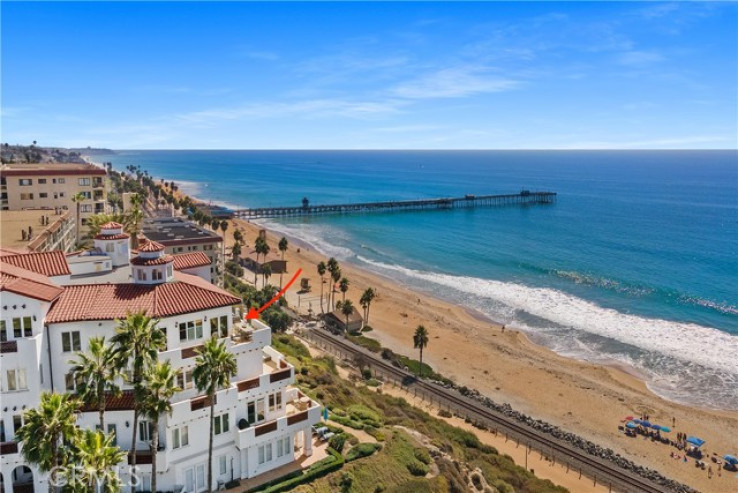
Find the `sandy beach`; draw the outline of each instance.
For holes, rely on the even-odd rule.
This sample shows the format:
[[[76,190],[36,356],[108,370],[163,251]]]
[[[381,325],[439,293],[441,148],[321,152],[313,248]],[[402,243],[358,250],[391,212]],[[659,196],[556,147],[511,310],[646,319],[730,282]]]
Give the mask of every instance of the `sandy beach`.
[[[475,315],[463,308],[411,290],[388,279],[342,261],[342,274],[351,281],[347,297],[358,307],[359,298],[366,287],[373,287],[378,295],[371,306],[369,321],[374,331],[367,334],[396,352],[417,357],[412,345],[412,333],[418,324],[424,324],[432,336],[423,358],[436,370],[458,383],[474,388],[498,402],[508,402],[518,410],[562,427],[612,449],[635,462],[655,469],[667,476],[706,492],[729,492],[738,490],[738,474],[725,471],[709,480],[707,472],[696,468],[692,459],[687,463],[669,457],[676,448],[641,438],[630,438],[617,431],[623,417],[647,414],[651,421],[673,428],[672,437],[681,431],[707,440],[703,448],[708,455],[734,453],[738,450],[738,412],[694,408],[667,401],[650,392],[644,382],[620,368],[599,366],[562,357],[547,349],[534,344],[521,332],[508,329],[503,332],[500,326]],[[298,296],[296,290],[290,290],[287,297],[291,306],[305,313],[309,307],[320,314],[320,280],[315,265],[328,259],[303,243],[292,240],[286,255],[289,273],[285,275],[285,283],[299,267],[303,270],[301,277],[310,278],[311,294]],[[243,231],[248,252],[262,226],[235,219],[227,230],[227,250],[232,245],[234,226]],[[268,231],[268,241],[274,252],[281,235]],[[272,276],[270,283],[279,284],[278,276]],[[247,272],[245,280],[254,280]]]

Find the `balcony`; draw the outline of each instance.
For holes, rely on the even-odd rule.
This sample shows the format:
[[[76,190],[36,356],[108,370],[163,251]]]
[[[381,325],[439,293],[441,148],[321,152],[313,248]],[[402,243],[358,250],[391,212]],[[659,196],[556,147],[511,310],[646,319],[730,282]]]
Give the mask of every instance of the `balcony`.
[[[0,354],[9,353],[17,353],[18,349],[17,345],[17,341],[13,340],[14,341],[4,341],[0,343]]]
[[[0,455],[6,455],[18,453],[19,449],[18,448],[18,443],[14,441],[4,442],[0,444]]]
[[[291,399],[285,405],[285,415],[277,419],[244,428],[238,430],[238,440],[236,444],[238,448],[243,449],[264,441],[272,439],[272,435],[277,431],[281,434],[294,433],[303,429],[310,424],[320,422],[320,405],[294,388],[287,390],[287,398]]]
[[[104,188],[105,185],[103,180],[95,180],[94,182],[93,180],[92,187],[95,188]]]

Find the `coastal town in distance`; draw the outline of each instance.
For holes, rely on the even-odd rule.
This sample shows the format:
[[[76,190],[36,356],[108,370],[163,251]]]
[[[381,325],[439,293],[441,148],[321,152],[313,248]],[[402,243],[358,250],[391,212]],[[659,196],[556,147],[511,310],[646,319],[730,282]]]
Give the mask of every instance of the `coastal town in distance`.
[[[736,84],[738,6],[732,3],[506,2],[55,2],[3,4],[0,170],[0,493],[405,492],[505,493],[626,492],[727,493],[738,491],[738,256],[738,139]],[[54,39],[61,25],[86,24],[90,39]],[[31,75],[30,62],[55,74],[56,84]],[[33,39],[21,27],[33,19],[38,31]],[[68,70],[89,74],[72,85]]]

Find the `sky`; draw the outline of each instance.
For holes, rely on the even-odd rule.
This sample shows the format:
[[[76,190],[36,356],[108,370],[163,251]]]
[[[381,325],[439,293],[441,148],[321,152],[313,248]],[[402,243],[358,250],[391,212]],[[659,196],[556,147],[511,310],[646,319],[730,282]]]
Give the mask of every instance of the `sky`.
[[[3,1],[1,8],[1,142],[75,147],[87,145],[117,149],[553,149],[738,148],[738,3],[551,2],[259,3],[132,2],[32,3]]]

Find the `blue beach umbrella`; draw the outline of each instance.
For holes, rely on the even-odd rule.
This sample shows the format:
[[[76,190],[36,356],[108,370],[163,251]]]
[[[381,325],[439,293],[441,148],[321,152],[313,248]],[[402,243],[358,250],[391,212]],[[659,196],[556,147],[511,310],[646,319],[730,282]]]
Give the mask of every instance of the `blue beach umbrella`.
[[[705,442],[705,440],[692,436],[690,436],[685,440],[689,443],[697,447],[701,447]]]
[[[637,424],[641,424],[642,420],[635,418],[637,419],[634,419],[631,421]]]
[[[728,464],[733,465],[738,465],[738,457],[736,457],[732,455],[725,455],[723,458]]]
[[[667,432],[665,433],[671,432],[671,429],[668,427],[663,426],[659,428],[661,432]]]
[[[651,423],[648,421],[642,420],[641,422],[640,420],[640,425],[646,428],[651,427]]]
[[[635,422],[631,421],[624,426],[629,429],[633,429],[637,428],[638,425]]]
[[[652,424],[651,427],[652,429],[659,430],[662,428],[661,426],[656,424]]]

